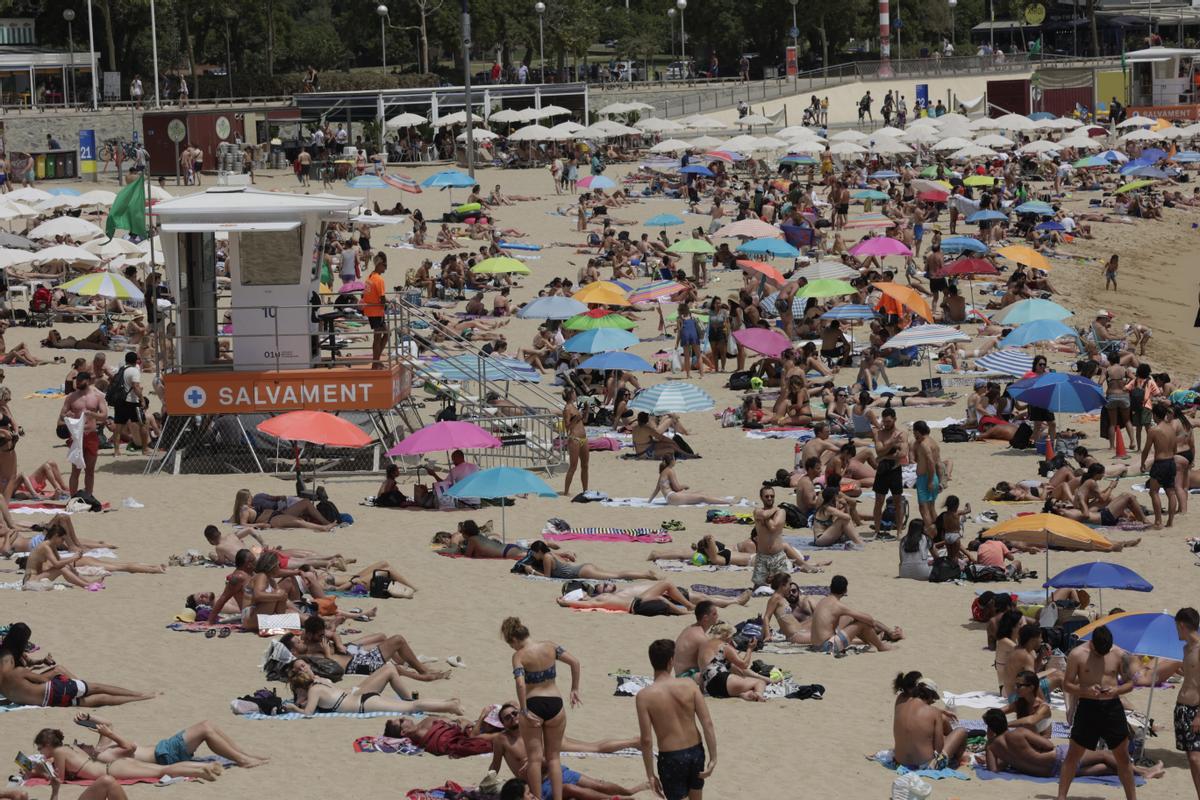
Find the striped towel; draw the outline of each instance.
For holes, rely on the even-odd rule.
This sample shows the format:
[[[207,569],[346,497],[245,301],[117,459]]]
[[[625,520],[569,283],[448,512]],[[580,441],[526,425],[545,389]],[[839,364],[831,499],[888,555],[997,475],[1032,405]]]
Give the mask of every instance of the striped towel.
[[[413,179],[409,177],[397,174],[388,174],[386,173],[380,176],[383,181],[392,187],[410,193],[423,193],[420,185]]]
[[[321,713],[310,718],[348,718],[359,719],[397,716],[396,712],[380,711],[376,712],[355,713],[349,712]],[[302,714],[294,712],[276,715],[266,715],[259,713],[241,714],[241,718],[249,720],[269,720],[286,721],[311,719]]]
[[[665,531],[649,528],[586,527],[558,533],[546,533],[542,535],[545,540],[552,541],[587,540],[609,542],[622,542],[669,543],[673,541],[671,535]]]
[[[711,596],[734,597],[740,596],[745,591],[750,591],[750,586],[744,589],[721,587],[703,584],[692,584],[690,590]],[[827,596],[830,588],[826,585],[805,585],[798,587],[801,595],[812,596]]]

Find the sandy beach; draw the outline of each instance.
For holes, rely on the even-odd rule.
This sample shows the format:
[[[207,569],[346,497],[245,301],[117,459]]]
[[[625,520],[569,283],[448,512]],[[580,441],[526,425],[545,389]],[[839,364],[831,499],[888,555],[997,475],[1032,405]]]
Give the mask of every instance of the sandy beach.
[[[227,569],[171,567],[164,575],[113,575],[103,591],[0,592],[0,623],[26,621],[40,649],[85,679],[161,693],[160,698],[97,712],[139,743],[152,743],[202,719],[212,720],[247,748],[272,757],[269,766],[230,770],[213,786],[130,787],[130,797],[255,797],[397,796],[449,780],[472,785],[484,776],[489,760],[355,753],[356,737],[382,734],[383,718],[249,721],[231,714],[230,700],[268,685],[259,666],[269,641],[243,633],[220,639],[166,629],[190,592],[219,591]],[[816,796],[885,797],[895,775],[863,757],[891,746],[892,680],[898,672],[919,669],[948,691],[993,689],[994,671],[981,626],[968,622],[971,597],[983,587],[897,580],[898,545],[893,541],[868,544],[863,551],[820,553],[834,562],[822,575],[796,575],[797,584],[826,584],[835,573],[849,578],[848,603],[906,632],[897,651],[836,658],[818,654],[757,656],[827,690],[823,700],[709,701],[720,746],[719,764],[706,789],[707,798]],[[418,654],[464,660],[448,681],[419,685],[423,697],[458,697],[472,719],[484,705],[514,698],[509,649],[498,633],[503,617],[519,615],[536,637],[560,643],[583,662],[582,707],[568,711],[568,736],[589,739],[637,735],[633,699],[613,696],[617,669],[648,675],[647,646],[654,638],[675,638],[687,620],[571,611],[556,606],[559,584],[509,575],[510,562],[442,558],[431,552],[430,537],[466,518],[500,521],[499,508],[474,513],[376,509],[358,505],[379,486],[379,477],[327,479],[328,494],[356,522],[333,532],[267,531],[267,542],[343,554],[364,564],[387,559],[419,588],[414,599],[380,601],[376,621],[352,625],[367,632],[402,633]],[[1060,248],[1077,260],[1056,259],[1051,279],[1080,326],[1100,307],[1114,312],[1116,325],[1139,322],[1155,330],[1145,357],[1185,386],[1195,380],[1200,328],[1192,328],[1199,282],[1195,270],[1200,208],[1164,209],[1164,221],[1092,225],[1095,236]],[[113,511],[74,516],[80,536],[117,543],[121,558],[158,564],[189,549],[208,550],[201,531],[228,518],[237,489],[289,494],[293,482],[260,475],[146,476],[144,457],[102,453],[95,492]],[[750,440],[740,428],[722,429],[711,411],[687,415],[688,440],[703,458],[678,465],[679,479],[697,491],[755,499],[761,482],[794,465],[792,440]],[[1196,563],[1183,540],[1198,531],[1196,507],[1170,530],[1141,532],[1141,546],[1102,558],[1132,567],[1156,586],[1150,595],[1105,592],[1105,607],[1170,611],[1196,603]],[[709,525],[701,508],[620,509],[559,499],[522,499],[506,512],[509,538],[537,539],[548,517],[561,517],[575,526],[655,526],[674,518],[687,528],[672,534],[677,548],[711,533],[729,544],[747,536],[749,527]],[[61,400],[36,398],[35,391],[61,385],[68,366],[4,367],[18,421],[28,432],[16,451],[25,470],[51,458],[66,469],[66,452],[53,433]],[[983,493],[997,481],[1035,476],[1037,456],[1012,452],[996,441],[941,446],[954,466],[950,492],[980,511],[993,507],[1002,520],[1038,505],[984,503]],[[525,231],[527,242],[583,241],[570,217],[549,213],[571,199],[555,195],[548,170],[487,170],[478,173],[480,184],[543,199],[500,208],[497,223]],[[1185,758],[1174,749],[1170,723],[1174,687],[1155,691],[1152,715],[1162,732],[1148,743],[1148,755],[1164,761],[1168,774],[1140,790],[1146,798],[1184,798],[1193,792]],[[69,708],[0,713],[0,755],[30,752],[41,727],[61,727],[69,740],[92,741],[91,732],[73,725]],[[618,460],[616,452],[591,454],[591,487],[615,497],[649,496],[658,473],[655,462]],[[988,800],[1053,797],[1052,784],[972,780],[935,782],[933,797]],[[588,257],[557,246],[539,252],[512,298],[523,303],[555,276],[574,279]],[[612,569],[646,567],[652,544],[568,542],[581,561]],[[565,765],[630,786],[644,779],[640,758],[567,759]],[[390,189],[370,193],[384,207],[398,199],[423,210],[431,225],[448,203],[439,191],[407,196]],[[677,583],[748,587],[749,571],[667,573]],[[955,387],[960,400],[949,408],[897,409],[900,424],[962,416],[967,387]],[[390,288],[433,252],[388,248]],[[683,213],[681,201],[649,200],[613,213],[640,222],[658,213]],[[635,332],[643,341],[630,350],[646,358],[672,343],[655,339],[657,316],[646,313]],[[14,327],[5,336],[10,348],[23,341],[40,357],[77,355],[38,347],[46,330]],[[706,375],[697,382],[717,400],[716,412],[739,403],[721,375]],[[529,346],[538,322],[514,318],[505,330],[511,349]],[[1120,292],[1104,292],[1101,264],[1113,252],[1121,254]],[[701,297],[736,293],[741,274],[721,271]],[[1070,424],[1088,433],[1086,444],[1104,462],[1112,460],[1095,422]],[[260,188],[296,191],[292,174],[260,173]],[[1052,552],[1049,571],[1096,559],[1089,553]],[[888,371],[894,381],[916,386],[927,373],[924,365]],[[1071,796],[1117,798],[1119,787],[1078,785]],[[764,599],[721,615],[733,624],[762,612]],[[383,229],[376,242],[395,242],[405,227]],[[0,582],[20,580],[14,563],[5,561]],[[1006,585],[1015,591],[1039,589],[1041,579]],[[1069,372],[1070,359],[1055,353],[1049,366]],[[709,224],[707,215],[685,216],[689,227]],[[433,168],[399,169],[420,181]],[[1138,689],[1131,702],[1144,709],[1148,690]],[[1041,556],[1024,562],[1045,578]],[[63,332],[84,335],[91,326],[65,325]],[[632,166],[613,165],[608,175],[623,176]],[[145,508],[123,509],[124,498],[135,498]],[[960,717],[978,719],[983,712],[960,708]],[[683,378],[651,374],[643,383]],[[48,798],[49,788],[36,788],[31,797]],[[969,521],[967,539],[984,527]],[[339,195],[365,194],[338,186]],[[561,474],[548,480],[561,490]]]

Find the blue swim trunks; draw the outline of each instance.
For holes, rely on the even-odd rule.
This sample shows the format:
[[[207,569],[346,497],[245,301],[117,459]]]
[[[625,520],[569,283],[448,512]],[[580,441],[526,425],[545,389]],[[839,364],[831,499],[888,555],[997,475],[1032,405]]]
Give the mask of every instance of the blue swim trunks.
[[[918,501],[922,503],[935,503],[940,492],[940,482],[937,475],[933,475],[918,475],[916,481],[916,488]]]
[[[188,751],[184,737],[184,732],[180,731],[172,737],[164,739],[157,743],[154,753],[156,763],[162,766],[167,766],[192,759],[192,753]]]
[[[577,785],[582,776],[582,774],[562,766],[561,771],[563,785]],[[553,794],[550,779],[548,777],[543,779],[541,797],[545,800],[552,800]]]

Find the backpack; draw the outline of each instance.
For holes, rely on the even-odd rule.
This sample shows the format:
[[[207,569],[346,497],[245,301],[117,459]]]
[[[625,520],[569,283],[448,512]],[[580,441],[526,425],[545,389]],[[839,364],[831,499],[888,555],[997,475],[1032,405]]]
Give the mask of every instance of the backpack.
[[[745,391],[750,389],[751,376],[751,372],[747,370],[731,373],[728,383],[729,389],[737,391]]]
[[[784,502],[779,504],[779,508],[783,509],[785,513],[785,522],[787,527],[793,529],[806,527],[806,517],[796,505]]]
[[[929,581],[937,583],[957,580],[961,578],[961,571],[956,561],[946,557],[937,557],[932,564]]]
[[[752,639],[758,640],[756,650],[762,647],[763,630],[761,616],[735,624],[735,633],[731,642],[737,649],[744,650],[748,648]]]
[[[255,691],[253,694],[243,696],[237,699],[254,704],[258,709],[258,713],[265,715],[271,716],[283,713],[283,702],[278,696],[275,690],[266,688]]]
[[[111,408],[117,404],[125,402],[127,394],[123,378],[127,367],[123,365],[117,372],[111,381],[105,393],[105,401]]]
[[[1021,450],[1030,449],[1032,442],[1033,428],[1026,422],[1021,422],[1010,441],[1010,447],[1013,449]]]
[[[39,285],[34,291],[30,299],[29,307],[31,312],[43,313],[51,310],[52,300],[52,294],[49,288],[43,285]]]
[[[390,597],[390,585],[392,581],[390,572],[386,570],[374,570],[371,577],[368,587],[368,593],[370,597],[380,599],[385,599]]]
[[[942,438],[944,443],[960,443],[967,442],[971,440],[970,432],[963,426],[959,424],[951,424],[942,429]]]
[[[337,507],[332,501],[326,499],[324,500],[319,500],[316,505],[317,510],[320,515],[331,523],[337,523],[341,520],[341,515]]]

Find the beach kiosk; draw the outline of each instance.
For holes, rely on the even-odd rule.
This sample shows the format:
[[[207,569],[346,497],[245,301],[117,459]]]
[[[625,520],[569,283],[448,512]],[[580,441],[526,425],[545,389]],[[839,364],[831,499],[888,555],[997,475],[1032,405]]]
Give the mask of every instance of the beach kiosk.
[[[271,414],[300,409],[319,410],[348,415],[384,445],[390,438],[389,411],[408,396],[412,379],[390,343],[382,369],[371,367],[368,336],[345,336],[345,324],[356,316],[352,307],[320,302],[319,248],[331,223],[347,221],[361,203],[361,199],[264,191],[250,187],[217,187],[158,203],[152,208],[159,230],[167,283],[177,301],[160,325],[161,386],[166,411],[171,420],[158,470],[173,459],[175,472],[191,447],[193,454],[208,451],[214,465],[269,471],[253,426]]]

